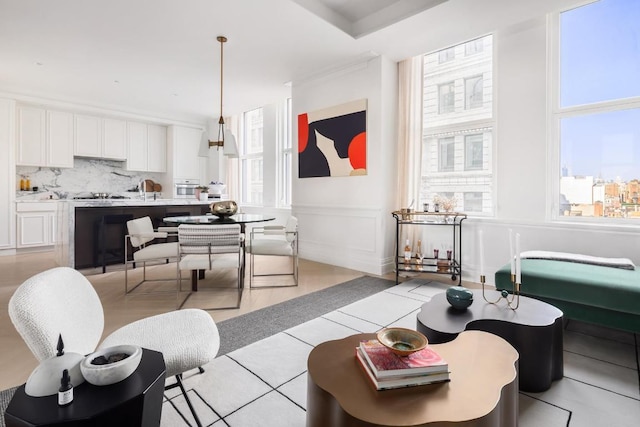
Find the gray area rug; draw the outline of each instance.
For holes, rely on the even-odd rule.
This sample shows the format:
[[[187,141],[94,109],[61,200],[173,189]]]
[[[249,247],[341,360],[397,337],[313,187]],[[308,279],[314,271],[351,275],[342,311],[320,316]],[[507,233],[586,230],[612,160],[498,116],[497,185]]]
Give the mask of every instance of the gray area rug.
[[[217,323],[221,339],[221,346],[217,356],[221,356],[232,351],[330,312],[336,309],[389,288],[395,285],[395,281],[367,276],[363,276],[325,289],[230,319]],[[4,413],[17,387],[0,391],[0,427],[5,427]]]
[[[395,285],[395,281],[367,276],[363,276],[334,286],[227,320],[217,323],[221,339],[221,345],[217,356],[221,356],[235,350],[335,310],[341,307],[389,288]],[[263,319],[268,319],[267,323]]]

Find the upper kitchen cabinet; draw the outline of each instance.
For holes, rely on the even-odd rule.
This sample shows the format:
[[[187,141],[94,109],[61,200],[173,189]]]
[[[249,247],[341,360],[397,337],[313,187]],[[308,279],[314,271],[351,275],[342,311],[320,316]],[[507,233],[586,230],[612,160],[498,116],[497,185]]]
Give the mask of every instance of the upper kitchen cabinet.
[[[166,172],[167,146],[167,129],[163,126],[132,122],[127,122],[128,151],[127,162],[127,170],[149,172]]]
[[[166,172],[167,154],[167,126],[153,125],[151,124],[147,126],[147,134],[148,150],[147,161],[148,171],[153,172]]]
[[[74,155],[81,157],[88,157],[109,159],[122,161],[127,159],[127,146],[126,121],[122,120],[77,114],[74,117],[74,128],[75,132],[74,145]]]
[[[203,174],[201,170],[203,163],[198,155],[200,141],[201,141],[202,129],[178,126],[169,126],[169,137],[170,145],[173,156],[173,179],[186,179],[199,180]]]
[[[16,164],[24,166],[64,167],[73,168],[73,114],[59,111],[48,111],[43,108],[28,106],[17,106],[17,149]]]

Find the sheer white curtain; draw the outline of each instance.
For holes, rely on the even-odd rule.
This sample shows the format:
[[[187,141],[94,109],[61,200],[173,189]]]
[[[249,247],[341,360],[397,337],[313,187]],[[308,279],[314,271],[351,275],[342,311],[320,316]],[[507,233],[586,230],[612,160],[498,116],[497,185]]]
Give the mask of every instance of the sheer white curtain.
[[[398,75],[399,85],[398,128],[398,172],[397,195],[396,203],[398,208],[405,208],[410,206],[414,209],[421,209],[417,206],[420,187],[420,173],[422,138],[422,66],[423,60],[421,55],[405,60],[399,63]]]
[[[396,205],[398,209],[410,207],[415,210],[422,210],[418,205],[419,201],[422,136],[422,77],[423,59],[421,55],[400,62],[398,68],[399,93],[398,118],[398,175]],[[418,239],[421,239],[422,227],[416,226],[411,226],[400,229],[400,240],[402,247],[396,249],[403,249],[408,238],[413,252],[416,252]],[[425,251],[425,243],[423,238],[422,250]]]
[[[239,165],[239,158],[233,158],[225,157],[226,174],[226,182],[227,186],[226,188],[229,198],[237,202],[239,201],[240,194]],[[238,145],[238,150],[241,150],[240,146],[243,136],[239,132],[240,128],[237,116],[225,118],[225,122],[235,137]]]

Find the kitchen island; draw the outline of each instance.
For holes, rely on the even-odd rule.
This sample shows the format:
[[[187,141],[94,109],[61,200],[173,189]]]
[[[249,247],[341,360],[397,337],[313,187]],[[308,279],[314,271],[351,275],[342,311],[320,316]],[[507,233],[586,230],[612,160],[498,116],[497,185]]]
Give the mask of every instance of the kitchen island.
[[[138,199],[96,199],[94,200],[62,200],[58,203],[57,222],[57,236],[55,248],[55,257],[58,265],[79,269],[97,267],[99,263],[96,257],[98,245],[98,227],[104,215],[117,215],[130,214],[134,218],[149,216],[156,227],[162,224],[162,218],[170,216],[189,215],[203,215],[209,212],[211,202],[188,199],[162,199],[145,201]],[[124,245],[124,234],[116,233],[108,233],[109,245]],[[123,260],[115,260],[109,263],[123,263]]]

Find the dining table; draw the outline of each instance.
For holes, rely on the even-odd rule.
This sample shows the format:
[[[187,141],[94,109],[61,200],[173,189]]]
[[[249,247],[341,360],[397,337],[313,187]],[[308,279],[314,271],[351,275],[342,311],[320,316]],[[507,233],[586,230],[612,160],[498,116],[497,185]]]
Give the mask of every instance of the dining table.
[[[163,218],[163,222],[170,225],[191,224],[199,224],[203,225],[210,224],[240,224],[241,233],[245,234],[246,224],[255,223],[266,222],[275,220],[275,216],[256,214],[238,213],[231,216],[225,216],[221,217],[211,214],[204,215],[184,216],[167,217]],[[243,242],[243,252],[241,273],[242,277],[241,282],[244,288],[244,277],[245,267],[246,247]],[[194,278],[192,282],[192,291],[197,292],[197,282]],[[204,269],[197,272],[199,280],[204,278]]]

